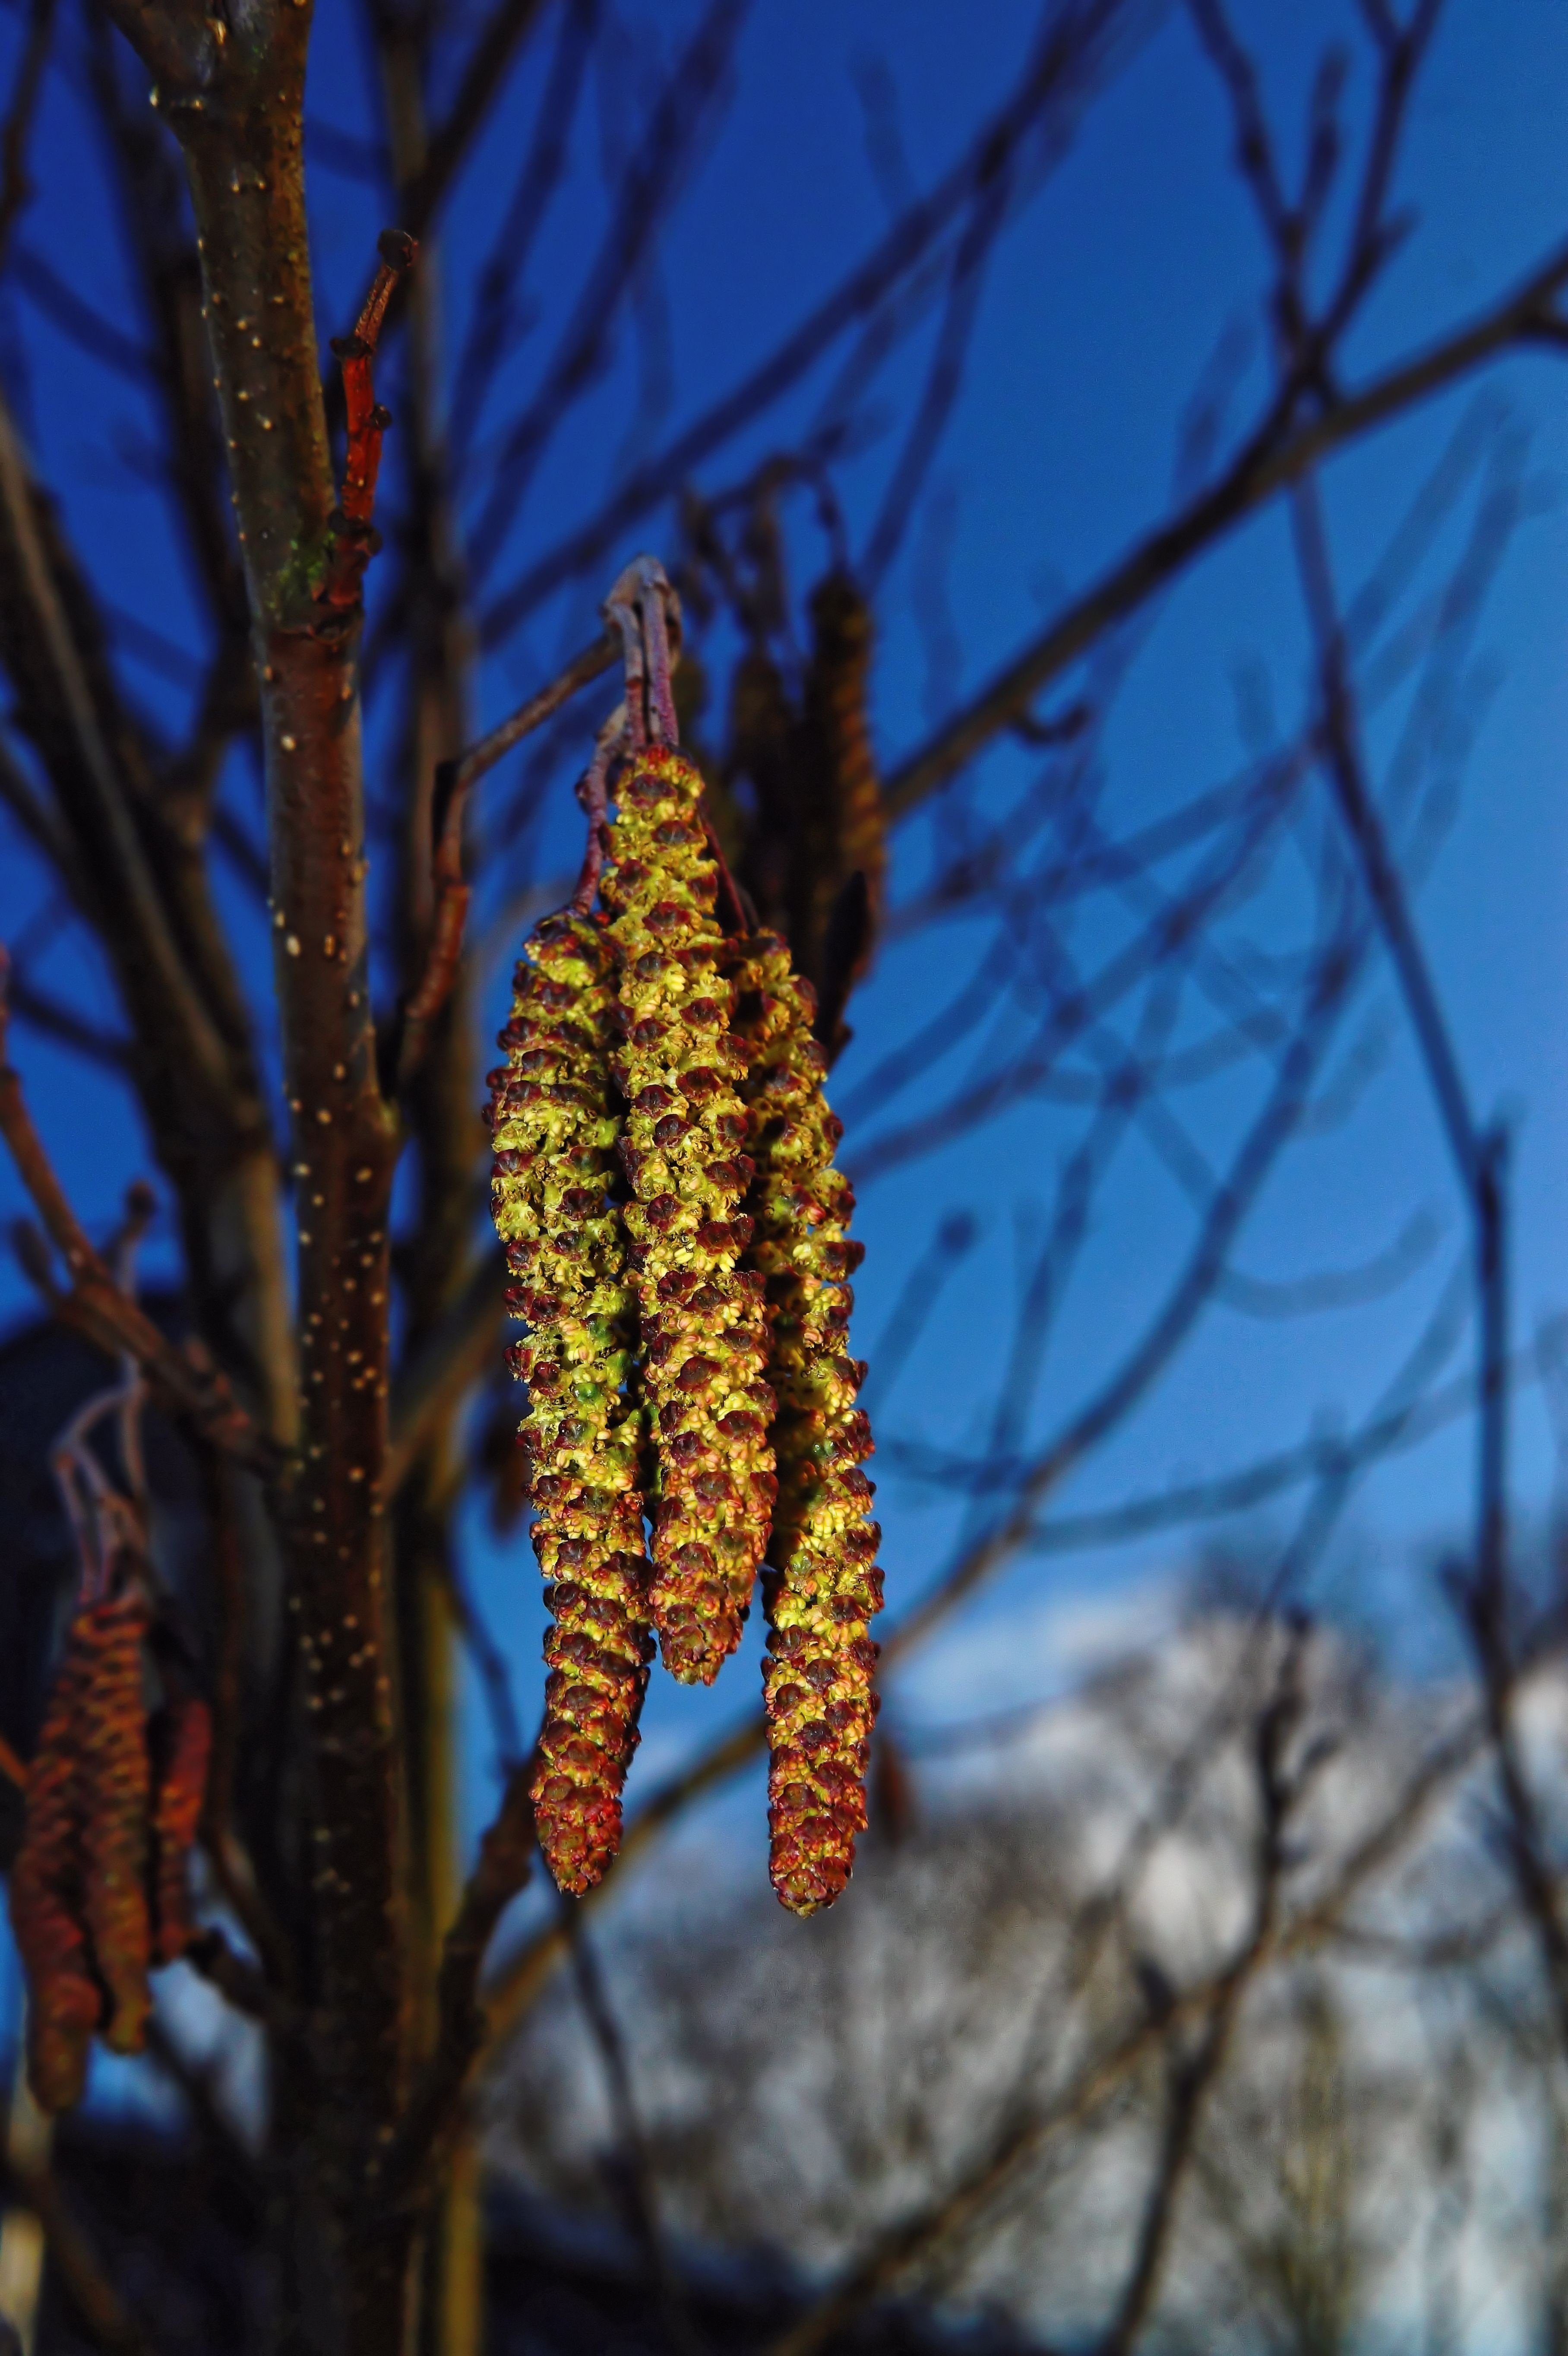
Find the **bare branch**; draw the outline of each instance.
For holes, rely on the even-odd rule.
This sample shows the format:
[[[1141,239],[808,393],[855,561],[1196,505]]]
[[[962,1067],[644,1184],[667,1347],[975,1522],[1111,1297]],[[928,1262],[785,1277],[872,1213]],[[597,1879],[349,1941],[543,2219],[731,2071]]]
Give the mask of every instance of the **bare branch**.
[[[433,903],[423,970],[403,1009],[391,1063],[397,1094],[401,1095],[420,1065],[433,1024],[454,986],[461,960],[470,892],[464,872],[464,833],[468,793],[477,779],[586,685],[611,667],[621,652],[618,636],[610,632],[570,661],[557,678],[456,760],[440,765],[432,800]]]
[[[1013,2113],[973,2167],[872,2246],[834,2291],[770,2344],[765,2356],[816,2356],[857,2316],[892,2287],[912,2264],[966,2232],[1004,2186],[1053,2138],[1083,2124],[1098,2111],[1137,2065],[1175,2030],[1205,2018],[1241,1959],[1179,1996],[1157,2017],[1148,2016],[1102,2048],[1046,2104]],[[1469,1767],[1486,1736],[1480,1719],[1471,1719],[1428,1753],[1376,1829],[1357,1846],[1323,1897],[1274,1925],[1247,1965],[1248,1973],[1309,1950],[1335,1933],[1354,1898],[1408,1843],[1443,1792]]]
[[[281,1471],[281,1457],[234,1401],[222,1375],[198,1367],[168,1342],[120,1285],[78,1221],[27,1109],[19,1076],[9,1062],[3,956],[0,952],[0,1130],[25,1186],[71,1277],[69,1292],[52,1296],[57,1312],[111,1354],[130,1355],[144,1371],[168,1408],[210,1443],[271,1478]],[[47,1268],[31,1270],[47,1281]]]
[[[505,1317],[504,1296],[507,1280],[504,1255],[496,1248],[480,1263],[447,1312],[442,1324],[399,1370],[391,1402],[391,1430],[385,1478],[389,1497],[401,1486],[430,1434],[496,1359]]]
[[[672,69],[627,166],[598,254],[585,272],[580,294],[559,345],[528,406],[504,438],[494,469],[494,481],[470,537],[471,559],[481,578],[501,548],[545,450],[571,407],[601,375],[609,357],[613,322],[677,189],[690,148],[721,86],[751,0],[709,0],[699,25]]]
[[[617,490],[598,514],[542,556],[496,598],[481,618],[485,643],[497,644],[553,591],[609,555],[634,524],[685,484],[696,468],[798,383],[846,331],[858,326],[899,284],[917,269],[972,204],[978,189],[1008,167],[1058,108],[1066,117],[1111,70],[1148,16],[1128,0],[1076,0],[1076,5],[1052,13],[1012,92],[947,174],[897,220],[874,248],[770,355]]]
[[[534,1817],[528,1789],[535,1763],[531,1753],[510,1774],[499,1812],[482,1839],[478,1858],[443,1947],[437,1992],[438,2027],[436,2046],[423,2066],[391,2144],[369,2190],[371,2215],[388,2208],[395,2213],[417,2200],[425,2175],[442,2141],[454,2127],[465,2082],[485,2039],[486,2024],[478,1992],[485,1954],[503,1913],[529,1879],[535,1850]]]
[[[26,41],[0,142],[0,268],[16,222],[33,192],[27,165],[27,154],[49,52],[55,20],[55,0],[33,0]]]
[[[467,750],[454,767],[447,791],[453,798],[465,793],[476,781],[527,736],[536,731],[583,687],[616,665],[622,658],[622,641],[617,632],[608,630],[571,659],[550,683],[525,701],[518,709]]]
[[[68,2201],[52,2169],[46,2164],[26,2164],[8,2155],[3,2162],[4,2174],[13,2196],[36,2214],[42,2228],[49,2258],[70,2306],[95,2344],[117,2356],[155,2356],[154,2347],[123,2301],[109,2272],[97,2254]]]
[[[1511,294],[1464,329],[1395,368],[1281,439],[1272,431],[1254,436],[1221,479],[1124,557],[922,746],[891,769],[884,783],[884,802],[891,819],[902,818],[964,769],[1113,625],[1128,617],[1184,568],[1197,552],[1222,537],[1262,505],[1303,477],[1333,452],[1455,382],[1482,363],[1531,342],[1554,294],[1568,282],[1568,249],[1561,248]]]

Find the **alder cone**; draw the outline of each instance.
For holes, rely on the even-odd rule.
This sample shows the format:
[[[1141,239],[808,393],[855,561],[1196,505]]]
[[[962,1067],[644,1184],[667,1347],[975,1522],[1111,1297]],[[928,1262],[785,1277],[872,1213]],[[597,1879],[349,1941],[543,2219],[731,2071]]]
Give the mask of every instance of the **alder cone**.
[[[771,1875],[782,1902],[804,1915],[832,1902],[848,1880],[857,1835],[866,1827],[865,1779],[877,1701],[872,1684],[877,1650],[868,1624],[882,1604],[881,1573],[873,1561],[881,1533],[868,1516],[873,1486],[859,1467],[872,1447],[868,1419],[854,1404],[865,1368],[847,1356],[851,1274],[862,1253],[846,1236],[854,1199],[847,1179],[832,1166],[841,1128],[822,1094],[826,1055],[812,1035],[814,999],[777,937],[763,933],[737,945],[733,960],[741,1029],[749,1051],[748,1090],[757,1172],[749,1202],[755,1226],[749,1261],[764,1284],[777,1410],[773,1430],[778,1486],[764,1585],[770,1633],[763,1677],[770,1754]]]
[[[766,1540],[776,1484],[767,1429],[775,1401],[766,1378],[768,1339],[761,1277],[739,1265],[752,1228],[739,1206],[753,1177],[747,1112],[739,1089],[746,1059],[730,1027],[733,991],[720,966],[725,946],[713,913],[718,878],[700,816],[701,775],[680,753],[660,745],[640,754],[618,786],[610,858],[602,881],[617,964],[620,1041],[613,1067],[627,1105],[621,1156],[633,1197],[624,1213],[640,1313],[644,1379],[653,1427],[657,1482],[651,1605],[665,1665],[682,1682],[710,1682],[738,1642]]]
[[[558,1887],[578,1895],[597,1882],[620,1843],[623,1790],[652,1655],[639,1469],[640,1418],[628,1388],[635,1314],[620,1213],[610,1197],[619,1123],[611,1101],[610,1029],[614,1000],[609,946],[594,920],[568,912],[539,926],[516,972],[512,1018],[499,1038],[508,1060],[493,1076],[493,1212],[512,1279],[507,1305],[528,1322],[528,1338],[512,1352],[512,1370],[529,1383],[529,1404],[519,1430],[536,1551],[546,1580],[553,1623],[546,1641],[546,1711],[531,1791],[540,1846]]]
[[[81,1787],[79,1754],[80,1713],[96,1658],[73,1627],[48,1702],[40,1740],[29,1770],[21,1844],[12,1868],[9,1892],[11,1921],[27,1986],[27,2066],[30,2089],[41,2108],[53,2114],[74,2105],[83,2091],[92,2035],[103,2017],[103,1996],[91,1965],[82,1909]]]
[[[152,1926],[147,1888],[150,1859],[151,1772],[141,1653],[150,1616],[143,1597],[130,1590],[119,1598],[96,1604],[79,1616],[77,1630],[92,1657],[91,1674],[81,1694],[78,1718],[82,1798],[82,1876],[85,1919],[92,1956],[110,2001],[104,2040],[118,2053],[141,2051],[151,2006]]]

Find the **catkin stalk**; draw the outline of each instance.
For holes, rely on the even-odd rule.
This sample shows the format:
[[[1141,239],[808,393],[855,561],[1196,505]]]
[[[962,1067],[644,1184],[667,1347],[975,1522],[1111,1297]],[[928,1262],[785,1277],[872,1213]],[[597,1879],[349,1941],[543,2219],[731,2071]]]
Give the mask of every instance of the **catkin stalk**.
[[[620,1841],[623,1790],[651,1658],[639,1466],[639,1416],[627,1386],[635,1319],[620,1215],[610,1196],[618,1120],[610,1100],[610,1024],[614,1001],[609,946],[592,919],[570,912],[540,924],[517,972],[511,1020],[500,1037],[508,1061],[493,1077],[494,1213],[513,1281],[507,1303],[531,1329],[510,1360],[530,1390],[520,1434],[536,1552],[550,1590],[546,1711],[532,1792],[540,1846],[559,1887],[579,1895],[599,1879]]]
[[[773,1430],[778,1486],[764,1585],[770,1631],[764,1681],[770,1754],[771,1874],[781,1901],[805,1915],[832,1902],[848,1880],[857,1834],[866,1826],[864,1783],[877,1700],[871,1686],[877,1650],[868,1626],[882,1601],[879,1526],[868,1517],[873,1486],[859,1467],[872,1447],[868,1419],[853,1403],[866,1369],[847,1355],[851,1275],[862,1254],[846,1233],[854,1203],[848,1183],[832,1165],[841,1129],[823,1097],[824,1052],[813,1038],[811,988],[793,974],[787,951],[776,937],[763,933],[736,946],[739,1025],[747,1045],[756,1177],[748,1201],[756,1225],[748,1260],[764,1281],[777,1410]]]
[[[602,880],[617,962],[621,1041],[613,1066],[627,1105],[621,1155],[633,1196],[624,1215],[640,1315],[644,1376],[653,1428],[657,1477],[652,1608],[665,1665],[682,1682],[710,1682],[739,1640],[766,1539],[775,1487],[767,1427],[774,1401],[765,1377],[768,1344],[761,1278],[739,1266],[752,1226],[738,1208],[752,1179],[747,1114],[739,1090],[745,1057],[731,1029],[731,987],[720,967],[724,945],[714,914],[717,877],[699,814],[700,774],[678,751],[657,744],[637,755],[617,788],[610,861]]]

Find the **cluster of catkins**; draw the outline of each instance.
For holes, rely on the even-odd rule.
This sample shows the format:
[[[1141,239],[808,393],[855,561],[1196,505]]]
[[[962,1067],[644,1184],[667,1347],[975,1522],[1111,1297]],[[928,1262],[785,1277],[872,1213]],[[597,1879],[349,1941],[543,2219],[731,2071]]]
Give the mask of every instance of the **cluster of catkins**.
[[[719,874],[701,813],[699,772],[668,744],[634,754],[619,782],[598,911],[572,909],[539,926],[517,969],[505,1065],[493,1076],[494,1212],[512,1277],[508,1303],[530,1328],[511,1361],[529,1387],[520,1438],[552,1618],[545,1719],[532,1788],[540,1844],[559,1886],[578,1894],[597,1881],[620,1839],[621,1795],[654,1648],[682,1682],[710,1682],[739,1641],[760,1566],[770,1631],[766,1673],[773,1881],[785,1905],[807,1914],[843,1889],[865,1818],[864,1783],[875,1704],[869,1622],[881,1604],[866,1419],[853,1402],[865,1369],[848,1357],[850,1188],[832,1164],[840,1128],[823,1100],[824,1053],[812,1035],[813,996],[773,935],[725,936],[716,916]]]
[[[93,2033],[120,2053],[142,2050],[151,2007],[149,1970],[184,1955],[196,1934],[188,1895],[188,1866],[205,1793],[211,1727],[208,1708],[196,1697],[173,1697],[150,1715],[144,1697],[143,1648],[151,1619],[145,1601],[134,1586],[80,1607],[70,1625],[27,1784],[22,1841],[9,1878],[12,1923],[27,1981],[28,2075],[34,2096],[47,2112],[68,2108],[80,2096]]]

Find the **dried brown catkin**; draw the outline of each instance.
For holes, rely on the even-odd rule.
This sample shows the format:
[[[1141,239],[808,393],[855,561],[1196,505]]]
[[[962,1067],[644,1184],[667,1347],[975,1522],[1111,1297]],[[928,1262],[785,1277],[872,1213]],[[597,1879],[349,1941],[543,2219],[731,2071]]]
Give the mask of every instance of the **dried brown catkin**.
[[[187,1695],[167,1701],[155,1718],[150,1731],[157,1770],[152,1826],[155,1960],[161,1965],[183,1957],[197,1932],[190,1903],[189,1870],[206,1794],[212,1740],[211,1711],[200,1697]]]
[[[511,1021],[500,1037],[508,1060],[493,1076],[494,1216],[512,1280],[507,1303],[531,1329],[510,1360],[530,1388],[521,1431],[537,1558],[551,1587],[546,1710],[531,1790],[540,1846],[559,1887],[578,1895],[597,1882],[620,1843],[623,1789],[652,1655],[639,1473],[639,1414],[627,1386],[635,1318],[621,1216],[610,1195],[619,1121],[611,1102],[610,1030],[614,997],[609,945],[593,919],[570,912],[543,921],[517,969]]]
[[[93,1655],[93,1667],[80,1705],[80,1772],[83,1779],[83,1884],[86,1922],[95,1965],[111,2001],[104,2039],[115,2052],[134,2053],[144,2046],[151,2001],[152,1923],[148,1895],[150,1848],[151,1772],[141,1649],[151,1619],[145,1601],[133,1589],[80,1615],[79,1630]]]
[[[640,1312],[644,1377],[653,1423],[657,1471],[652,1605],[665,1665],[679,1680],[710,1682],[738,1642],[767,1534],[775,1484],[767,1430],[774,1401],[765,1378],[768,1342],[761,1278],[739,1266],[752,1227],[738,1207],[752,1176],[746,1111],[739,1091],[745,1058],[731,1030],[731,986],[721,969],[722,938],[713,913],[718,878],[700,818],[701,775],[679,752],[657,745],[635,756],[616,789],[617,812],[601,890],[613,913],[622,1039],[614,1066],[627,1106],[622,1158],[634,1195],[625,1214]]]
[[[21,1845],[10,1873],[10,1916],[27,1981],[28,2081],[38,2105],[52,2114],[75,2104],[83,2090],[92,2034],[103,2016],[103,1994],[91,1968],[83,1915],[81,1834],[83,1793],[80,1756],[80,1707],[96,1656],[77,1636],[74,1625],[48,1703],[39,1741],[29,1769]]]
[[[847,1355],[851,1274],[862,1253],[846,1236],[854,1197],[832,1158],[842,1130],[823,1097],[824,1052],[812,1036],[813,998],[777,937],[763,933],[735,946],[738,1022],[747,1046],[755,1177],[748,1201],[755,1224],[748,1263],[764,1279],[777,1412],[773,1427],[778,1487],[764,1584],[770,1631],[764,1681],[770,1753],[771,1873],[781,1901],[804,1915],[832,1902],[845,1886],[866,1815],[864,1783],[877,1701],[871,1687],[877,1651],[868,1627],[882,1602],[881,1573],[873,1561],[881,1533],[869,1516],[872,1485],[859,1467],[872,1447],[867,1416],[853,1404],[865,1369]]]

